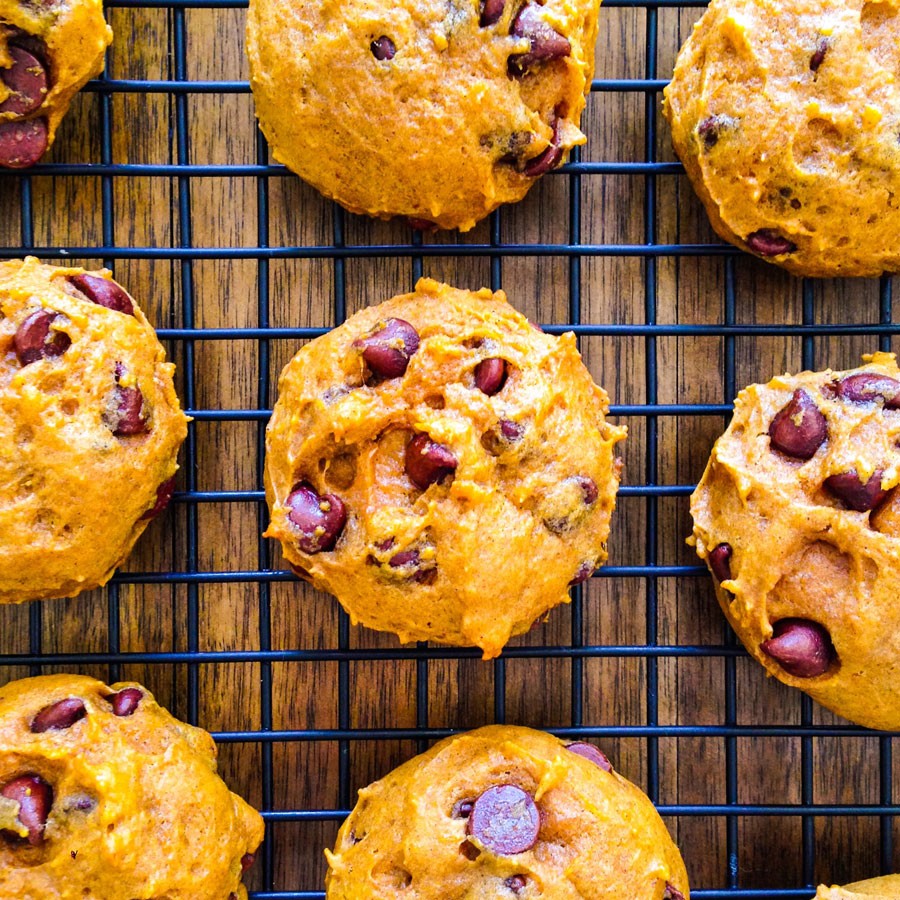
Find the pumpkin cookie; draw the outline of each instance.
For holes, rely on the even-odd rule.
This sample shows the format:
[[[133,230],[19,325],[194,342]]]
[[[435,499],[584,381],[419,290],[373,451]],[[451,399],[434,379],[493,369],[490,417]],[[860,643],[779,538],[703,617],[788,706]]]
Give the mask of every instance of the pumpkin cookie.
[[[586,141],[578,126],[593,73],[599,0],[471,0],[451,4],[438,0],[346,0],[341,4],[290,0],[251,0],[248,22],[247,44],[256,111],[275,158],[350,211],[383,218],[406,216],[416,228],[470,228],[502,203],[521,200],[539,176],[561,164],[572,147]]]
[[[88,80],[103,71],[105,50],[112,40],[112,32],[104,20],[102,0],[52,0],[25,4],[14,0],[0,0],[0,167],[23,168],[34,165],[53,142],[57,129],[73,98]]]
[[[597,900],[624,897],[634,900],[685,900],[689,895],[686,872],[680,854],[650,800],[634,785],[613,771],[605,755],[590,743],[567,744],[547,734],[522,727],[492,726],[446,739],[359,792],[357,805],[338,833],[334,854],[326,851],[329,867],[326,896],[330,900],[364,900],[396,896],[400,888],[409,900],[539,897],[549,900]]]
[[[568,585],[583,582],[606,557],[605,546],[618,483],[619,463],[612,452],[626,431],[606,423],[607,397],[580,360],[573,333],[556,338],[540,332],[508,304],[502,292],[466,292],[422,278],[414,292],[361,311],[339,327],[303,347],[281,374],[278,399],[267,431],[266,490],[272,521],[266,535],[280,540],[286,557],[297,573],[336,595],[356,623],[399,634],[401,641],[424,640],[481,647],[486,658],[496,656],[512,635],[523,633],[552,607],[568,599]]]
[[[177,451],[186,436],[186,419],[181,411],[172,380],[174,370],[148,321],[130,296],[104,272],[48,266],[33,258],[0,264],[0,604],[73,595],[106,583],[148,524],[166,506],[173,490]]]
[[[263,837],[263,819],[239,797],[230,792],[216,773],[216,746],[208,733],[174,719],[145,688],[133,683],[109,686],[87,676],[53,675],[13,682],[0,689],[0,896],[7,898],[142,900],[165,897],[175,900],[247,900],[241,879]]]
[[[900,727],[900,688],[893,673],[900,646],[900,628],[896,628],[900,535],[900,374],[893,354],[875,353],[861,368],[842,372],[807,372],[777,377],[766,385],[751,385],[738,396],[731,425],[715,445],[703,478],[691,499],[696,549],[712,571],[720,606],[750,653],[779,679],[802,690],[839,715],[866,726],[892,730]]]
[[[857,900],[861,898],[868,900],[900,900],[900,875],[889,875],[863,881],[841,887],[820,885],[817,891],[815,900]]]
[[[900,194],[900,89],[897,82],[900,58],[896,37],[900,23],[899,0],[713,0],[680,52],[671,84],[665,90],[665,112],[670,122],[674,146],[719,235],[736,246],[783,266],[794,274],[816,276],[872,275],[900,269],[900,210],[893,199]]]

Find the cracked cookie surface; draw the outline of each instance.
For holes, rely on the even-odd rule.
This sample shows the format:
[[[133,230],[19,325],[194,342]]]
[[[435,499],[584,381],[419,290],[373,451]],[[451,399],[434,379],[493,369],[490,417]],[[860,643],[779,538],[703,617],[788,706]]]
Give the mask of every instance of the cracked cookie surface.
[[[671,125],[674,147],[719,236],[800,276],[874,275],[900,269],[900,146],[900,54],[896,40],[900,11],[897,0],[713,0],[680,52],[671,84],[666,88],[664,109]]]
[[[538,176],[562,163],[568,150],[586,140],[578,126],[593,73],[599,0],[430,0],[387,4],[377,0],[320,3],[253,0],[249,10],[247,44],[257,116],[275,157],[324,194],[354,212],[385,218],[406,216],[414,226],[469,229],[500,204],[522,199]]]
[[[32,258],[0,264],[0,604],[74,595],[107,582],[151,520],[162,511],[172,494],[178,450],[186,435],[186,421],[173,386],[174,365],[165,361],[165,352],[142,311],[108,273],[44,265]]]
[[[279,540],[295,572],[336,595],[356,623],[399,634],[401,641],[424,640],[482,648],[486,657],[496,656],[512,635],[523,633],[551,608],[568,599],[568,585],[584,581],[603,560],[620,469],[613,448],[626,432],[605,422],[608,398],[582,363],[571,332],[558,338],[540,332],[507,303],[502,293],[462,291],[422,278],[414,292],[361,311],[339,327],[303,347],[280,375],[278,399],[267,431],[266,490],[272,520],[266,535]]]
[[[900,375],[893,354],[875,353],[859,369],[781,375],[765,385],[751,385],[739,394],[730,426],[715,444],[706,471],[691,500],[696,550],[711,570],[721,608],[750,653],[776,678],[803,690],[831,710],[859,724],[884,729],[900,728],[900,693],[893,672],[900,645],[900,632],[893,626],[900,565]]]
[[[105,50],[112,40],[112,32],[104,20],[101,0],[44,0],[32,3],[0,0],[0,167],[23,168],[33,165],[53,143],[58,127],[74,96],[88,81],[103,70]]]
[[[263,819],[239,797],[230,792],[216,772],[216,746],[207,732],[179,721],[158,705],[148,689],[134,683],[108,685],[87,676],[49,675],[12,682],[0,688],[0,897],[66,900],[246,900],[248,894],[240,881],[263,837]]]
[[[569,744],[543,732],[515,726],[490,726],[446,739],[359,792],[358,802],[338,834],[334,852],[328,852],[327,900],[364,900],[399,895],[415,900],[478,898],[568,900],[685,900],[689,895],[686,872],[678,850],[650,801],[638,788],[613,770],[605,756],[590,743]]]

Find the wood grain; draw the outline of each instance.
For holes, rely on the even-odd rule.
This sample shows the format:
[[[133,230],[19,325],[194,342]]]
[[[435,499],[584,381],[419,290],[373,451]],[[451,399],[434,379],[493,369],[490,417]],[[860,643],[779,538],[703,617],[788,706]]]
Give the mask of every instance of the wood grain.
[[[181,717],[193,714],[188,693],[197,686],[197,721],[212,731],[290,730],[289,741],[223,740],[220,771],[250,801],[279,810],[343,810],[358,789],[425,746],[408,739],[336,741],[318,732],[339,729],[471,728],[500,719],[539,727],[612,727],[795,724],[805,720],[802,696],[767,678],[747,657],[598,654],[581,659],[459,659],[449,655],[425,663],[403,660],[237,662],[174,666],[160,663],[84,666],[85,673],[142,680]],[[187,201],[194,247],[256,248],[263,222],[271,247],[329,247],[340,232],[346,245],[405,244],[412,235],[402,224],[370,221],[341,212],[294,177],[174,177],[4,176],[0,190],[0,241],[10,248],[22,245],[22,193],[31,191],[35,245],[171,248],[184,239],[177,203]],[[344,627],[336,602],[298,582],[121,584],[73,600],[44,603],[39,609],[0,607],[0,653],[274,649],[302,651],[339,648]],[[427,255],[421,257],[301,258],[122,259],[115,271],[161,328],[193,324],[200,328],[333,326],[337,299],[348,313],[411,288],[419,272],[469,289],[492,283],[490,257]],[[580,257],[529,255],[500,257],[500,281],[517,307],[539,323],[570,322],[570,280],[580,289],[582,323],[722,324],[726,287],[735,289],[737,324],[804,322],[804,284],[753,259],[720,256],[645,258],[602,254]],[[880,753],[893,742],[876,737],[683,736],[654,739],[624,734],[601,741],[618,768],[664,804],[874,804],[898,791],[879,777]],[[734,383],[725,378],[726,341],[721,337],[623,335],[582,339],[584,360],[616,404],[729,404],[734,390],[787,369],[849,366],[879,343],[872,337],[819,336],[807,348],[798,336],[733,337]],[[669,818],[696,888],[750,887],[774,890],[820,880],[853,880],[876,874],[882,865],[877,817],[821,816],[812,821],[815,855],[804,858],[801,816],[740,815],[731,845],[724,816],[699,813]],[[523,202],[498,214],[501,240],[514,243],[569,243],[572,203],[580,201],[579,237],[588,245],[716,242],[701,207],[681,174],[555,175],[542,179]],[[78,97],[49,159],[98,162],[104,102],[111,118],[113,163],[176,163],[178,101],[186,107],[191,164],[251,164],[261,160],[251,98],[247,93],[112,93]],[[611,648],[645,645],[652,634],[660,645],[720,646],[730,640],[706,577],[597,577],[587,585],[581,605],[583,644]],[[266,511],[257,501],[249,498],[177,505],[150,527],[125,567],[126,573],[284,569],[279,550],[260,541]],[[109,56],[114,79],[167,79],[175,75],[175,20],[183,15],[189,79],[246,81],[242,9],[112,9],[117,41]],[[274,403],[278,372],[298,348],[297,340],[203,340],[172,342],[181,393],[199,410],[253,410]],[[627,416],[624,485],[683,485],[695,484],[724,421],[721,415]],[[693,565],[687,495],[620,498],[609,544],[610,565]],[[657,77],[665,77],[700,9],[605,8],[597,54],[597,78],[648,78],[647,29],[658,32]],[[650,159],[673,160],[657,93],[595,91],[588,100],[582,161],[647,161],[648,103],[656,131]],[[196,466],[179,474],[179,491],[260,491],[260,438],[265,422],[236,415],[226,422],[200,418],[191,426]],[[272,870],[257,864],[250,879],[255,890],[321,890],[325,868],[322,850],[335,839],[337,813],[329,819],[280,822],[269,827]],[[870,281],[819,282],[809,287],[815,323],[878,322],[879,283]],[[512,646],[571,646],[578,612],[566,606]],[[350,628],[349,649],[395,649],[395,638]],[[425,236],[426,245],[489,243],[492,221],[466,235]],[[804,759],[812,766],[811,795],[803,796],[800,773]],[[41,648],[29,642],[29,617],[40,616]],[[28,668],[0,665],[0,682],[24,676]],[[726,686],[734,678],[737,714],[729,720]],[[583,703],[572,709],[572,678],[582,679]],[[272,684],[271,722],[262,718],[266,684]],[[839,721],[807,703],[814,724]],[[736,764],[736,796],[729,797],[729,759]],[[118,617],[119,644],[110,643],[110,615]],[[265,765],[272,765],[271,797],[264,797]],[[192,521],[196,526],[196,557],[187,554]],[[349,681],[349,703],[341,707],[340,678]],[[103,220],[104,189],[111,198],[112,220]],[[192,387],[183,378],[189,357],[196,373]],[[341,749],[349,751],[343,785]]]

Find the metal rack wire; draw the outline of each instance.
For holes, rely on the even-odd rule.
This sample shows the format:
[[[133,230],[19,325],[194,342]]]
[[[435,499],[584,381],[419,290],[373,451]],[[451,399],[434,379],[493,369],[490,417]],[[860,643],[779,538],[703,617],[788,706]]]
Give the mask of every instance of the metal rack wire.
[[[641,644],[590,645],[586,641],[581,587],[575,589],[570,641],[557,646],[511,646],[494,665],[494,719],[506,721],[506,663],[516,658],[567,659],[571,667],[570,725],[553,731],[570,738],[634,737],[646,742],[648,795],[660,803],[660,739],[698,737],[722,740],[725,750],[725,803],[660,804],[662,815],[673,817],[718,817],[726,822],[725,887],[694,886],[696,898],[810,897],[815,885],[815,817],[872,815],[880,820],[880,868],[890,872],[893,862],[892,818],[900,813],[892,793],[892,736],[880,736],[880,790],[877,804],[816,804],[813,799],[812,739],[871,735],[855,725],[812,725],[812,704],[804,697],[801,725],[739,725],[734,666],[744,652],[724,628],[721,644],[668,645],[659,641],[658,585],[661,579],[708,578],[704,566],[661,564],[657,540],[659,499],[687,496],[693,485],[659,483],[659,417],[730,415],[729,403],[660,404],[658,341],[668,336],[721,338],[724,342],[723,397],[736,395],[735,341],[742,335],[802,337],[803,366],[814,367],[817,335],[873,335],[885,350],[900,328],[893,323],[891,280],[881,281],[877,324],[817,325],[811,284],[804,284],[802,323],[737,325],[734,249],[718,244],[661,244],[658,240],[657,179],[681,173],[681,166],[657,159],[656,107],[664,81],[658,77],[658,15],[661,8],[703,7],[701,0],[610,0],[604,6],[646,10],[644,78],[595,80],[592,91],[643,94],[645,126],[643,159],[624,162],[588,162],[577,151],[568,165],[548,177],[569,180],[568,240],[560,243],[510,244],[502,241],[502,211],[492,215],[488,243],[431,244],[416,233],[406,243],[357,246],[346,243],[345,213],[334,209],[332,242],[326,246],[272,246],[268,215],[270,180],[294,176],[269,162],[266,141],[258,134],[256,165],[194,164],[189,143],[188,108],[194,93],[248,93],[244,81],[189,81],[185,18],[186,10],[244,8],[246,0],[112,0],[110,7],[166,9],[169,19],[171,72],[167,81],[99,79],[87,87],[100,100],[100,163],[41,163],[24,175],[2,171],[0,182],[15,178],[21,181],[21,246],[1,248],[4,258],[33,254],[47,260],[101,256],[109,267],[123,259],[170,259],[180,279],[182,319],[175,327],[159,328],[160,337],[171,343],[184,378],[183,404],[193,419],[184,453],[185,483],[173,501],[186,510],[184,570],[118,573],[108,588],[108,646],[105,652],[53,653],[42,649],[42,605],[30,606],[30,645],[27,653],[0,653],[0,667],[25,666],[35,675],[45,667],[107,666],[112,680],[126,663],[187,667],[187,720],[198,723],[199,667],[235,663],[258,663],[261,679],[259,727],[214,733],[218,743],[257,743],[261,754],[262,810],[268,826],[286,822],[340,821],[351,807],[350,751],[352,742],[409,739],[422,749],[449,731],[429,726],[429,661],[478,657],[476,650],[423,646],[388,649],[351,648],[349,617],[340,613],[337,647],[274,649],[271,603],[272,584],[294,580],[290,572],[272,569],[271,546],[259,537],[256,569],[209,571],[200,566],[198,508],[204,503],[243,503],[256,507],[260,533],[268,522],[262,487],[264,432],[273,398],[270,392],[271,344],[278,339],[302,340],[324,333],[322,328],[270,327],[270,262],[285,258],[325,259],[333,266],[333,316],[340,323],[347,313],[347,260],[399,256],[411,260],[414,277],[422,274],[422,257],[477,256],[489,258],[492,288],[503,287],[502,260],[517,256],[565,258],[568,266],[568,322],[545,327],[551,334],[573,329],[580,337],[631,337],[643,341],[646,402],[613,405],[612,415],[646,418],[644,469],[638,483],[623,486],[620,496],[641,498],[647,514],[643,565],[608,565],[594,576],[603,579],[641,578],[646,586],[646,634]],[[102,247],[36,246],[31,178],[43,175],[100,177],[102,205]],[[803,885],[772,890],[741,888],[737,820],[749,816],[801,817]],[[254,247],[197,247],[192,236],[191,193],[194,180],[211,177],[255,178],[259,210]],[[119,588],[122,584],[183,584],[187,592],[185,649],[162,652],[122,652],[120,638]],[[350,663],[365,660],[414,660],[416,668],[415,729],[351,728]],[[724,256],[724,318],[717,324],[671,324],[658,322],[658,263],[663,257]],[[330,741],[339,744],[339,809],[276,809],[273,785],[273,746],[292,741]],[[660,724],[658,667],[665,658],[715,657],[725,660],[725,718],[716,725]],[[273,664],[312,661],[336,662],[339,704],[336,729],[274,729]],[[192,265],[207,259],[250,259],[258,261],[257,328],[198,328]],[[172,179],[177,239],[169,246],[115,246],[113,180],[142,176]],[[232,410],[198,408],[195,373],[197,344],[215,341],[249,341],[258,346],[258,389],[255,408]],[[172,160],[166,164],[113,163],[111,106],[115,93],[164,94],[170,98]],[[608,175],[626,176],[644,181],[643,240],[637,244],[588,244],[582,239],[582,181]],[[801,803],[740,803],[737,742],[741,737],[799,737]],[[584,667],[586,660],[619,657],[646,661],[645,724],[601,726],[585,722]],[[600,256],[635,257],[643,260],[644,322],[625,324],[582,321],[582,261]],[[201,490],[197,482],[197,422],[255,422],[257,447],[256,487],[252,490]],[[256,585],[259,610],[258,650],[200,650],[199,589],[203,585],[243,582]],[[274,846],[269,840],[262,854],[261,888],[250,895],[258,900],[295,900],[324,897],[323,891],[276,888]]]

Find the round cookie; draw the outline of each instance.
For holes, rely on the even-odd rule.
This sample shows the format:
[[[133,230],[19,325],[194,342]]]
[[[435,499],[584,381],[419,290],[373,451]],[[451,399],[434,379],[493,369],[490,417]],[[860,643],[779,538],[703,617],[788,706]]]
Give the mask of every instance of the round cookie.
[[[365,900],[396,895],[400,888],[409,900],[534,897],[552,900],[611,900],[628,896],[629,900],[683,900],[689,896],[686,872],[678,850],[651,802],[635,785],[613,771],[606,757],[592,744],[568,744],[548,734],[522,727],[491,726],[445,739],[359,792],[358,803],[339,831],[334,852],[325,851],[329,866],[326,894],[327,900]]]
[[[720,237],[799,275],[822,276],[872,275],[900,269],[900,211],[892,198],[900,192],[900,158],[896,139],[900,126],[900,88],[895,77],[900,68],[900,52],[896,40],[900,11],[897,0],[876,3],[862,0],[713,0],[678,56],[673,79],[665,91],[665,112],[671,125],[674,146]]]
[[[112,32],[105,22],[101,0],[52,0],[25,4],[16,0],[0,0],[0,167],[24,168],[34,164],[54,141],[58,127],[74,96],[88,81],[103,71],[105,50],[112,40]]]
[[[150,520],[163,509],[172,494],[178,449],[186,436],[186,423],[171,381],[174,370],[148,321],[130,296],[105,273],[42,265],[34,258],[0,264],[0,589],[0,604],[74,595],[105,583],[128,554]]]
[[[561,164],[572,147],[586,141],[578,126],[593,73],[599,0],[473,0],[449,5],[441,0],[349,0],[340,4],[290,0],[251,0],[246,40],[257,115],[276,159],[350,211],[383,218],[406,216],[414,227],[468,230],[500,204],[521,200],[539,176]]]
[[[281,373],[278,399],[268,428],[265,476],[271,523],[265,535],[280,540],[287,560],[298,574],[336,595],[355,623],[398,634],[401,641],[424,640],[482,648],[486,659],[497,655],[512,635],[523,633],[553,606],[568,600],[568,586],[585,580],[604,559],[620,464],[612,451],[627,432],[605,422],[608,398],[582,363],[571,332],[557,338],[540,332],[508,304],[502,292],[466,292],[422,278],[415,292],[360,311],[339,327],[303,347]]]
[[[246,900],[248,894],[240,881],[263,837],[263,820],[248,804],[229,790],[216,773],[216,747],[209,733],[176,720],[142,686],[132,683],[109,686],[92,678],[66,674],[23,679],[0,688],[0,896],[68,900],[92,897],[108,900]]]
[[[900,875],[889,875],[850,884],[843,887],[819,885],[815,900],[856,900],[862,896],[868,900],[900,900]]]
[[[730,426],[716,443],[702,479],[691,499],[696,549],[712,571],[721,608],[750,653],[781,681],[799,688],[839,715],[872,728],[900,728],[900,689],[892,672],[900,649],[900,614],[896,603],[900,577],[900,376],[893,354],[875,353],[857,370],[779,376],[766,385],[752,385],[739,394]]]

